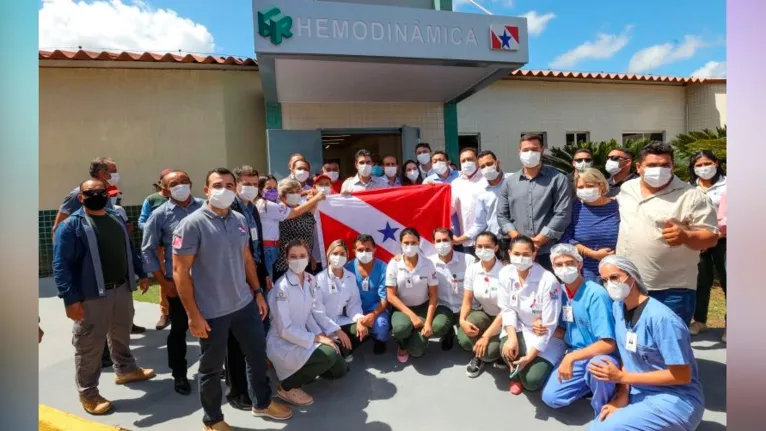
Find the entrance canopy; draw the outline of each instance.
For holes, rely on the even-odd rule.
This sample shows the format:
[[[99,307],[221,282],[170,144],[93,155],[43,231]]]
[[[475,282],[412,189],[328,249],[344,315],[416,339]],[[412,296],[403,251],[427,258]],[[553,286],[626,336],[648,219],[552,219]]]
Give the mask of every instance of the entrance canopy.
[[[524,18],[472,14],[414,8],[311,0],[254,0],[255,50],[262,76],[264,94],[268,102],[457,102],[528,63],[527,26]]]

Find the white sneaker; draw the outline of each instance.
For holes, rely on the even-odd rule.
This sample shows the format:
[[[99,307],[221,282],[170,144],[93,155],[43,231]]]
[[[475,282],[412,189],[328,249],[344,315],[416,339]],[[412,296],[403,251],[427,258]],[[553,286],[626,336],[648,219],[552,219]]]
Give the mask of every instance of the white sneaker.
[[[277,392],[277,396],[284,401],[293,405],[301,407],[303,406],[307,406],[313,403],[313,398],[308,394],[300,388],[296,388],[286,391],[280,387],[279,387]]]
[[[697,335],[708,330],[708,328],[705,323],[701,323],[694,321],[696,322],[692,322],[690,326],[689,331],[691,335]]]

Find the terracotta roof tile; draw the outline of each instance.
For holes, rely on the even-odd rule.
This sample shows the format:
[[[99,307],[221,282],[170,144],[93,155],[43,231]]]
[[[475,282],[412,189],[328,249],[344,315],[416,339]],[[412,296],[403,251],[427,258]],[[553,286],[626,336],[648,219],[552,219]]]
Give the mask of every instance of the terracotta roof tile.
[[[520,69],[511,73],[506,79],[512,79],[517,77],[530,78],[574,79],[624,81],[647,82],[676,83],[683,84],[709,82],[725,82],[725,78],[710,78],[682,77],[651,75],[640,75],[628,74],[606,73],[580,72],[571,72],[544,70],[532,70]]]
[[[258,65],[256,60],[248,58],[242,58],[215,56],[201,56],[189,54],[183,55],[168,53],[163,54],[146,52],[142,53],[132,52],[117,52],[101,51],[101,52],[81,50],[75,51],[64,51],[60,50],[48,51],[39,50],[39,59],[44,60],[61,60],[118,61],[151,62],[177,63],[198,64],[211,64],[241,66],[250,66],[257,67]]]

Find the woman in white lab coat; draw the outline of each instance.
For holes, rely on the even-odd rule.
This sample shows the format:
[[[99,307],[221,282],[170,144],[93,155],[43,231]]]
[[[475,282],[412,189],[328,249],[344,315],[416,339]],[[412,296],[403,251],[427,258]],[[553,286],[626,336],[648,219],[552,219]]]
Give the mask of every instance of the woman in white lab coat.
[[[273,365],[280,383],[277,393],[278,398],[297,406],[304,406],[313,403],[313,398],[302,390],[302,386],[315,380],[317,376],[332,379],[340,378],[347,373],[348,368],[332,336],[345,337],[339,326],[327,316],[321,303],[317,300],[316,279],[305,271],[309,257],[308,247],[304,241],[296,240],[287,244],[286,251],[289,269],[276,283],[268,298],[271,322],[271,328],[267,337],[267,356]]]
[[[565,352],[565,346],[562,340],[551,336],[555,331],[558,325],[561,306],[561,290],[560,283],[553,274],[535,262],[536,250],[534,243],[529,237],[521,235],[512,240],[509,251],[511,265],[504,267],[500,274],[501,288],[498,294],[498,302],[502,315],[502,323],[507,336],[501,340],[502,356],[509,365],[511,370],[510,392],[516,396],[524,390],[534,391],[542,388],[552,371],[561,360]],[[544,335],[536,335],[531,327],[539,319],[548,332]]]
[[[341,352],[347,361],[351,361],[351,352],[365,340],[369,334],[368,328],[362,324],[361,320],[364,316],[360,294],[357,287],[355,274],[343,268],[347,262],[348,250],[346,243],[341,239],[333,241],[329,246],[327,254],[328,268],[323,270],[316,276],[317,284],[317,297],[321,302],[328,318],[341,328],[343,334],[339,339]]]

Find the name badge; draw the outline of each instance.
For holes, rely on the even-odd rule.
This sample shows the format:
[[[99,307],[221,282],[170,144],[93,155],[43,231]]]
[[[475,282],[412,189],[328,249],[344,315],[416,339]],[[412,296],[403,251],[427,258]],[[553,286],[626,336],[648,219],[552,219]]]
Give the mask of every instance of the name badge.
[[[335,294],[338,292],[337,281],[333,280],[330,284],[330,293]]]
[[[627,351],[634,353],[637,351],[637,334],[631,331],[628,331],[626,335],[626,344],[625,346]]]
[[[563,320],[566,322],[574,322],[573,314],[573,310],[571,306],[567,305],[566,305],[562,307]]]
[[[454,274],[451,283],[452,285],[453,293],[458,294],[459,292],[459,282],[455,275]]]
[[[411,277],[407,277],[405,281],[405,288],[412,288],[414,283],[412,278]]]
[[[370,279],[366,278],[362,280],[362,290],[364,291],[368,291],[369,289],[369,280]]]
[[[519,297],[518,293],[514,291],[514,292],[511,293],[510,299],[511,307],[519,308]]]
[[[250,232],[251,240],[256,241],[259,239],[257,229],[257,227],[252,227],[251,229],[250,227]]]

